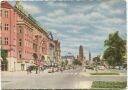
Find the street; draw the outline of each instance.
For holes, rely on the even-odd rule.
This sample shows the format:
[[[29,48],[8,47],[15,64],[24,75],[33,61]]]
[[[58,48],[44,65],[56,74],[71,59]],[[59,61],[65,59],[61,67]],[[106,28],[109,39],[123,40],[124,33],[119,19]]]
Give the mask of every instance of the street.
[[[1,85],[3,89],[20,89],[18,88],[23,89],[46,89],[44,88],[49,89],[75,89],[82,88],[80,89],[84,88],[88,89],[91,88],[92,82],[95,81],[126,81],[126,75],[114,76],[97,76],[89,75],[89,73],[88,72],[84,72],[83,73],[82,68],[78,68],[74,70],[67,70],[63,72],[59,72],[51,73],[42,72],[38,74],[35,74],[35,72],[31,72],[33,73],[28,75],[27,74],[26,72],[20,72],[22,71],[17,72],[13,72],[13,74],[11,71],[8,75],[7,72],[2,72],[2,76],[1,76],[2,81],[2,85]]]

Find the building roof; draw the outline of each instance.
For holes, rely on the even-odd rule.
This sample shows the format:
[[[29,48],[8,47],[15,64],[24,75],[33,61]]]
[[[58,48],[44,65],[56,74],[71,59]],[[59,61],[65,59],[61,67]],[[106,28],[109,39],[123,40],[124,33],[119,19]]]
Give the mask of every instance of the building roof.
[[[2,1],[1,3],[1,7],[4,8],[13,9],[13,7],[6,1]]]
[[[74,59],[76,58],[72,55],[73,56],[62,56],[62,59]]]
[[[24,19],[25,17],[30,20],[30,22],[40,29],[42,31],[49,37],[49,33],[45,28],[44,30],[44,26],[42,29],[42,27],[37,20],[35,20],[31,14],[29,14],[22,8],[24,11],[24,12],[18,8],[17,7],[16,5],[13,7],[15,11],[19,12],[20,14],[24,15]]]
[[[23,14],[21,14],[28,18],[27,19],[29,19],[32,23],[35,24],[35,26],[37,26],[42,31],[45,32],[48,37],[50,36],[50,32],[48,31],[44,27],[41,26],[39,22],[32,17],[32,15],[30,15],[30,14],[24,10],[24,8],[22,7],[22,5],[20,5],[18,2],[19,6],[22,7],[22,10],[19,9],[19,8],[16,7],[16,5],[14,6],[11,5],[8,1],[3,1],[1,2],[1,6],[2,8],[14,9],[15,11],[17,11]],[[22,10],[23,10],[23,11]],[[23,11],[24,11],[24,12]],[[27,15],[26,15],[27,14]]]
[[[60,47],[60,41],[58,40],[54,40],[55,45],[59,47]]]

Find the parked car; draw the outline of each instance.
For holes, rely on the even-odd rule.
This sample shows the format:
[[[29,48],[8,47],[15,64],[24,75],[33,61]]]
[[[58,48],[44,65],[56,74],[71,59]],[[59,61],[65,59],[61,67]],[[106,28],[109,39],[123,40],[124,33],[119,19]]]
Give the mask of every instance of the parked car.
[[[100,70],[104,70],[106,68],[103,66],[98,66],[99,71]]]
[[[94,70],[94,67],[90,66],[86,66],[86,69],[89,69]]]
[[[52,67],[48,69],[48,73],[53,73],[54,71],[53,67]]]
[[[66,67],[65,70],[68,70],[68,67]]]
[[[51,68],[49,71],[48,69],[48,73],[52,73],[52,72]]]
[[[115,66],[115,69],[119,69],[119,66]]]
[[[54,72],[57,72],[58,70],[58,68],[54,68]]]

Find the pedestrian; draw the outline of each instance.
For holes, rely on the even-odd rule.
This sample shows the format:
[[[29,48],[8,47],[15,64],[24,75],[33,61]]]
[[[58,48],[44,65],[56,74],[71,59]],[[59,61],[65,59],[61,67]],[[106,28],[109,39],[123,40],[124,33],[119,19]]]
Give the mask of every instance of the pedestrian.
[[[38,74],[38,66],[36,66],[36,74]]]
[[[27,67],[26,72],[27,70],[27,74],[29,74],[29,67]]]
[[[61,72],[63,72],[62,67],[60,69]]]
[[[32,68],[32,66],[30,66],[29,69],[30,74],[31,74]]]
[[[31,74],[31,67],[29,67],[31,66],[27,67],[27,74]]]

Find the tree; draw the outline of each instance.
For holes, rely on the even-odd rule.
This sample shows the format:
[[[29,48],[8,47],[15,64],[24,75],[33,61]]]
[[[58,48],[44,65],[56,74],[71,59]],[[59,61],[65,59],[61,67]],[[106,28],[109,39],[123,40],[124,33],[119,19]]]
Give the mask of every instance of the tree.
[[[82,63],[78,60],[77,59],[73,61],[73,64],[76,65],[80,65],[81,67]]]
[[[97,56],[93,58],[93,61],[96,62],[100,62],[100,56]]]
[[[1,70],[5,70],[6,72],[7,68],[8,60],[7,62],[8,51],[6,50],[1,50],[1,56],[3,60],[1,62],[2,66],[1,64]]]
[[[95,70],[98,71],[98,67],[97,67],[100,62],[101,64],[100,56],[99,55],[93,58],[93,59],[95,66]]]
[[[62,60],[61,65],[64,66],[64,61],[63,62]]]
[[[1,56],[3,60],[6,60],[8,54],[7,50],[1,50]]]
[[[121,66],[123,64],[124,60],[124,56],[126,53],[126,40],[123,40],[119,35],[118,30],[117,32],[110,34],[109,35],[108,39],[104,41],[104,45],[106,48],[106,50],[104,52],[104,56],[103,56],[106,61],[107,59],[108,64],[111,66]]]
[[[68,65],[68,60],[65,60],[65,65]]]

